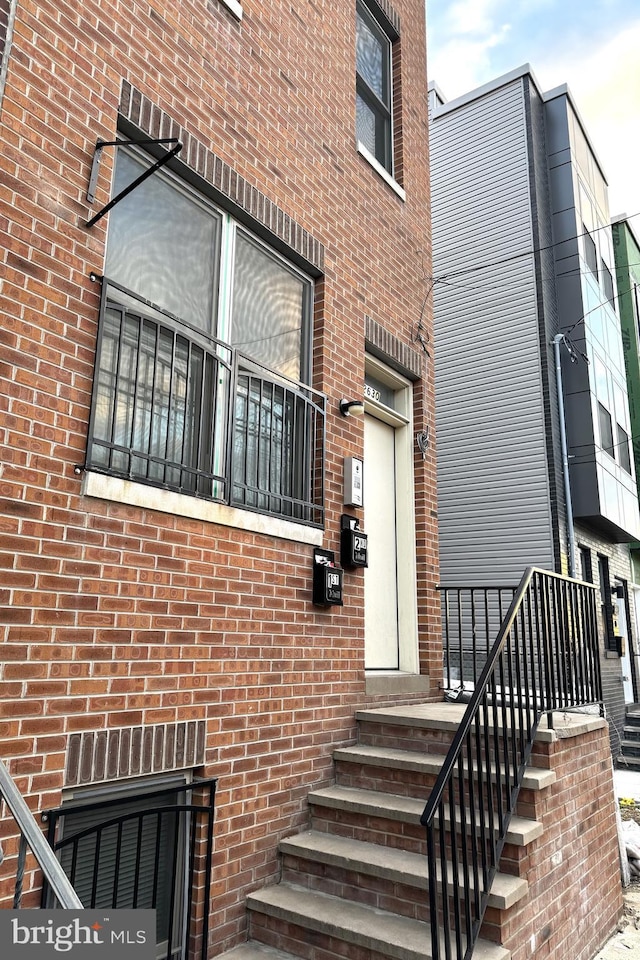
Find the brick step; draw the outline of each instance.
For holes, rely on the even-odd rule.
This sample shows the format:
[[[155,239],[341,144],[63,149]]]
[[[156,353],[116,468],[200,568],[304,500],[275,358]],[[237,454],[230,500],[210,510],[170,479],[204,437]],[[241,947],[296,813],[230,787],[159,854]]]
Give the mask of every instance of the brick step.
[[[358,819],[355,823],[361,823],[360,818],[365,816],[375,821],[387,821],[385,828],[390,830],[392,824],[400,825],[402,829],[393,835],[396,841],[399,835],[409,840],[419,839],[424,842],[424,829],[420,824],[420,818],[426,801],[417,798],[335,785],[309,793],[309,803],[314,809],[312,816],[321,816],[323,809],[355,814]],[[544,829],[540,822],[516,815],[512,817],[506,837],[506,842],[519,846],[525,846],[541,835]],[[415,827],[415,831],[408,831],[407,827]],[[366,825],[362,825],[362,829],[366,831]],[[361,836],[357,839],[370,839]]]
[[[627,758],[633,758],[640,759],[640,740],[633,740],[623,739],[620,744],[620,749],[623,755]]]
[[[307,882],[291,877],[287,873],[298,874],[304,871],[312,883],[321,884],[324,892],[341,892],[356,900],[364,898],[368,904],[381,907],[383,903],[369,900],[373,888],[388,909],[392,900],[396,900],[398,912],[407,912],[410,916],[417,906],[426,912],[428,905],[427,856],[313,830],[281,841],[279,848],[283,858],[283,879],[307,886]],[[527,895],[528,884],[524,879],[499,873],[495,876],[488,905],[504,911]],[[335,890],[327,890],[325,882],[330,882]],[[367,883],[367,878],[373,878],[374,884]],[[328,878],[325,866],[330,868]]]
[[[435,779],[440,772],[444,761],[444,754],[426,754],[415,751],[362,743],[355,746],[334,750],[337,780],[344,784],[347,777],[351,779],[350,785],[355,786],[354,777],[363,783],[367,782],[372,786],[384,783],[402,783],[408,793],[410,788],[417,796],[425,797],[430,787],[429,778]],[[556,773],[550,770],[528,766],[522,784],[522,789],[537,792],[550,786],[556,781]],[[493,764],[490,769],[495,773],[496,768]]]
[[[430,703],[400,707],[374,708],[356,711],[355,715],[359,730],[358,739],[360,744],[366,744],[438,754],[446,754],[466,709],[466,705]]]
[[[434,755],[446,755],[466,710],[466,704],[440,703],[424,703],[398,707],[372,708],[356,711],[355,716],[358,723],[358,743],[400,749]],[[553,732],[549,730],[546,716],[540,721],[535,740],[541,742],[553,739]],[[501,731],[504,725],[501,709],[497,716],[496,729]],[[491,732],[494,728],[492,712],[487,726]],[[554,722],[564,718],[565,714],[556,712]],[[510,718],[507,710],[506,727],[510,728]],[[598,708],[593,708],[595,717]]]
[[[307,946],[304,955],[308,957],[309,931],[313,932],[313,949],[324,957],[342,958],[349,955],[349,946],[391,960],[427,960],[431,955],[431,937],[429,925],[424,922],[286,883],[282,883],[248,895],[250,938],[266,942],[272,941],[286,946],[299,944]],[[511,954],[500,946],[479,940],[474,949],[474,960],[509,960]]]

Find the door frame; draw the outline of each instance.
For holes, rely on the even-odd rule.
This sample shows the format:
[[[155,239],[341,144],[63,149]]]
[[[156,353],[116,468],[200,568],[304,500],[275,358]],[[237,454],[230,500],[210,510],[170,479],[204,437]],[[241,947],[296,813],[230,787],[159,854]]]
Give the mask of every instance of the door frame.
[[[371,670],[370,675],[379,675],[385,672],[419,674],[417,585],[416,534],[413,449],[413,383],[368,353],[365,358],[365,373],[393,390],[394,407],[389,406],[365,393],[364,404],[366,413],[394,427],[396,463],[396,528],[399,665],[397,671]],[[367,483],[367,471],[373,470],[373,465],[364,463],[364,483]],[[375,529],[369,528],[368,534],[375,537]],[[365,514],[365,530],[367,527],[367,519]]]

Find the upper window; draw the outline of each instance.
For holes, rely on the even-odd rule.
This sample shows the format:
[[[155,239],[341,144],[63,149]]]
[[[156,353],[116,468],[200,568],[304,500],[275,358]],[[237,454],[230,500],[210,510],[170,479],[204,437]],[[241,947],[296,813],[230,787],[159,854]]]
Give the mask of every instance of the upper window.
[[[221,0],[239,20],[242,19],[242,6],[239,0]]]
[[[310,388],[313,282],[221,211],[168,174],[157,172],[125,197],[111,210],[87,462],[88,468],[317,525],[322,524],[324,417],[324,398]],[[140,174],[144,160],[122,148],[117,153],[114,192],[119,193]]]
[[[598,402],[598,418],[600,438],[600,446],[613,458],[615,454],[611,414],[607,410],[602,403]]]
[[[583,238],[584,244],[584,252],[587,265],[593,274],[598,278],[598,263],[597,250],[595,242],[589,231],[583,224],[584,230]]]
[[[605,262],[601,258],[601,274],[603,287],[606,298],[610,305],[615,308],[615,293],[613,277],[611,272]]]
[[[620,464],[625,471],[630,474],[632,473],[630,447],[628,434],[621,425],[617,422],[617,437],[618,459]]]
[[[356,0],[356,127],[357,139],[388,173],[393,174],[392,127],[392,83],[391,38],[362,0]]]

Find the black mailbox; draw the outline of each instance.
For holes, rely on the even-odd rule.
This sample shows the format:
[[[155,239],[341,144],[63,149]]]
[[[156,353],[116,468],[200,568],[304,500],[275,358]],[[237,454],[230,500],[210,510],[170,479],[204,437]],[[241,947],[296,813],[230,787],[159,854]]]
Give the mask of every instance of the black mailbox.
[[[343,570],[335,564],[335,554],[331,551],[315,548],[313,560],[313,603],[322,606],[343,605]]]
[[[367,547],[367,535],[360,530],[358,519],[349,515],[343,514],[341,518],[341,550],[340,554],[342,566],[347,568],[368,567]]]

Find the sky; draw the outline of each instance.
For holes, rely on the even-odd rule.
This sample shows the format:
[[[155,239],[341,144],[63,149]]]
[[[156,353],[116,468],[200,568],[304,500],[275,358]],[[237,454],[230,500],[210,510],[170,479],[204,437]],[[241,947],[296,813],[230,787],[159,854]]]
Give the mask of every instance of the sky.
[[[608,182],[610,213],[614,216],[624,213],[633,218],[634,228],[640,231],[640,0],[457,0],[427,0],[428,79],[436,82],[449,101],[528,62],[543,92],[567,83]]]

